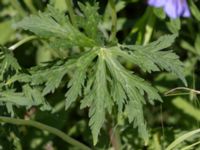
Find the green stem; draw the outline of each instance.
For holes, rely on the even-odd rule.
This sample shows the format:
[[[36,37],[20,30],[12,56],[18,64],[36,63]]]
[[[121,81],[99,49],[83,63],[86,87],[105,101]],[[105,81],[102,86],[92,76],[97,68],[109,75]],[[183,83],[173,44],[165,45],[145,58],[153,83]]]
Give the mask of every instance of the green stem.
[[[76,21],[75,16],[73,9],[72,1],[70,0],[66,0],[67,8],[68,9],[70,18],[73,25],[76,25],[76,22],[75,19]]]
[[[187,134],[184,134],[176,139],[166,148],[164,149],[167,150],[172,150],[178,145],[182,142],[186,140],[187,139],[188,139],[193,136],[200,133],[200,129],[197,129],[192,131],[185,133]]]
[[[172,93],[178,90],[183,90],[191,92],[196,94],[200,94],[200,91],[193,89],[185,87],[178,87],[173,89],[172,89],[166,92],[165,95],[166,96],[167,96]]]
[[[121,150],[122,145],[121,144],[120,135],[118,127],[114,128],[111,128],[109,132],[110,136],[110,140],[112,145],[114,149],[115,150]]]
[[[192,144],[181,149],[182,150],[189,150],[193,148],[191,147],[193,147],[200,144],[200,141],[199,141],[197,142],[196,142]]]
[[[90,148],[76,140],[70,137],[61,131],[57,129],[46,125],[38,122],[37,121],[27,120],[13,118],[0,116],[0,122],[8,123],[18,125],[23,125],[35,127],[42,130],[45,130],[59,137],[65,141],[66,142],[82,150],[91,150],[91,148]]]
[[[26,12],[25,11],[18,0],[11,0],[11,5],[18,11],[21,16],[22,17],[26,16]]]
[[[114,0],[109,0],[109,3],[111,7],[112,13],[111,11],[112,22],[112,26],[111,30],[110,41],[112,41],[116,38],[117,26],[117,16],[116,11],[115,4]]]
[[[13,51],[20,46],[25,43],[32,40],[38,38],[35,36],[31,36],[27,37],[23,39],[15,44],[9,47],[9,50]]]
[[[34,7],[33,2],[32,0],[24,0],[24,2],[31,12],[35,14],[37,13],[37,9]]]
[[[143,45],[145,45],[149,43],[152,35],[153,33],[154,26],[156,21],[156,18],[153,13],[151,9],[150,12],[151,10],[150,14],[151,13],[148,19],[147,24],[145,28],[146,31],[145,32],[144,36]]]
[[[131,36],[137,32],[142,28],[144,27],[145,23],[148,18],[149,14],[149,8],[147,8],[144,14],[143,16],[142,14],[142,16],[136,23],[132,29],[129,35],[130,36]]]

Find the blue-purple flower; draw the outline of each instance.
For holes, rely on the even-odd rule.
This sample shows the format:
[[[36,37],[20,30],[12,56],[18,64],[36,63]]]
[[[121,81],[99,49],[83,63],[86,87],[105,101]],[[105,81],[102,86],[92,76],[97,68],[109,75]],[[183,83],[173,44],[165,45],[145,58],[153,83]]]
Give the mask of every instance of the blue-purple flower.
[[[188,7],[187,1],[185,0],[148,0],[148,4],[151,6],[158,7],[163,7],[163,8],[165,12],[169,17],[174,19],[182,16],[185,17],[190,17],[190,11]]]

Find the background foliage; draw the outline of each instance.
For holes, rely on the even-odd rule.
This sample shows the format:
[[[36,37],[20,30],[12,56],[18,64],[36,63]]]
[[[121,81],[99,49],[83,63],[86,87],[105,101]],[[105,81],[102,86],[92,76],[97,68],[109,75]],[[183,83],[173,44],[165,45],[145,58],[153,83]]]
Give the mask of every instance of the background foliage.
[[[140,0],[81,1],[73,1],[73,11],[68,0],[51,1],[29,0],[1,0],[0,5],[0,57],[0,119],[1,123],[0,130],[0,149],[12,150],[31,149],[42,149],[46,150],[87,148],[96,149],[140,149],[159,150],[164,149],[180,136],[193,130],[192,137],[188,138],[188,134],[183,136],[187,141],[174,143],[177,149],[184,148],[189,149],[188,145],[195,143],[193,149],[198,149],[199,139],[199,123],[200,119],[199,100],[200,46],[200,30],[199,26],[200,16],[200,1],[188,0],[192,16],[188,18],[180,18],[173,20],[167,17],[162,9],[148,6],[146,1]],[[117,24],[116,29],[112,24]],[[13,118],[22,118],[17,120]]]

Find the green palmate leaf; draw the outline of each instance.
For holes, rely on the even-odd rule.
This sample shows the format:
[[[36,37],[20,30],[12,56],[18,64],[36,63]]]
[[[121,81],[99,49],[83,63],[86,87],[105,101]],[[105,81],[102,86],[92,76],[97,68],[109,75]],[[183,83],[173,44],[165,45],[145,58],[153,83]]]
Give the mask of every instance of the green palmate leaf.
[[[77,72],[79,72],[79,78],[75,75],[73,80],[73,89],[71,92],[75,94],[73,96],[72,93],[70,99],[75,100],[81,93],[83,87],[84,91],[83,98],[81,104],[81,108],[90,107],[89,113],[90,119],[89,125],[91,126],[94,142],[96,144],[98,135],[105,119],[105,115],[108,110],[112,110],[112,107],[115,103],[118,107],[118,112],[127,114],[130,123],[133,121],[134,127],[138,127],[138,131],[140,136],[148,143],[148,134],[145,123],[143,115],[142,107],[146,102],[147,99],[152,105],[156,99],[157,100],[162,101],[158,93],[148,82],[127,70],[121,65],[116,56],[121,56],[126,59],[143,67],[142,69],[150,71],[158,71],[164,69],[170,72],[176,73],[180,77],[184,80],[184,78],[182,75],[182,65],[178,59],[178,57],[170,51],[159,51],[166,48],[171,44],[175,37],[175,36],[167,36],[163,37],[157,41],[150,44],[146,46],[125,46],[105,48],[101,48],[97,49],[98,56],[97,63],[92,69],[87,70],[87,67],[82,71],[78,69]],[[81,57],[83,58],[81,62],[84,62],[85,57]],[[69,105],[67,104],[68,108],[71,103],[69,99]],[[86,75],[86,70],[90,71]],[[161,57],[160,58],[156,60],[157,57]],[[86,86],[83,85],[87,82]],[[165,61],[161,60],[165,58]],[[87,66],[85,65],[79,65],[82,66]],[[133,59],[134,61],[130,60]],[[149,64],[145,63],[148,62]]]
[[[143,105],[149,102],[152,104],[157,100],[162,101],[156,89],[152,87],[149,83],[124,67],[120,62],[119,57],[129,61],[139,66],[144,71],[149,72],[165,70],[173,73],[183,80],[186,85],[185,77],[183,77],[182,64],[178,59],[178,56],[171,51],[166,51],[165,49],[172,45],[177,35],[172,35],[164,36],[156,41],[144,46],[134,45],[121,45],[119,44],[112,47],[106,46],[102,35],[99,31],[98,27],[101,22],[101,17],[98,13],[98,5],[91,6],[88,2],[84,5],[79,3],[80,10],[75,17],[74,26],[70,23],[69,18],[59,11],[50,6],[48,6],[47,12],[41,13],[26,18],[17,24],[17,26],[32,32],[51,41],[51,46],[58,50],[60,48],[65,49],[79,46],[84,52],[74,59],[69,59],[56,63],[42,67],[36,67],[31,69],[24,73],[16,74],[6,82],[11,83],[18,81],[26,85],[22,95],[30,100],[32,104],[42,105],[46,106],[44,100],[41,95],[45,95],[55,91],[59,86],[67,73],[71,78],[68,84],[68,89],[65,95],[66,99],[65,106],[67,110],[76,99],[81,99],[81,108],[89,107],[89,116],[90,118],[89,125],[92,131],[94,145],[97,143],[100,130],[105,122],[107,113],[112,113],[113,107],[117,105],[118,109],[118,113],[124,113],[127,117],[130,123],[133,123],[133,127],[138,127],[139,134],[147,143],[148,139],[148,134],[146,125],[143,114]],[[42,94],[37,89],[38,86],[43,87]]]

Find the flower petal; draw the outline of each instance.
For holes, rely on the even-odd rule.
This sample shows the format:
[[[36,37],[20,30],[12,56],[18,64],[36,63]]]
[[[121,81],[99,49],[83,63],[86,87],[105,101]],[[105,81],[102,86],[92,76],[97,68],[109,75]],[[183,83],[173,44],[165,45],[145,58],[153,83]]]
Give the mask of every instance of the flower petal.
[[[166,4],[167,0],[148,0],[148,4],[155,7],[162,7]]]
[[[164,9],[164,10],[169,17],[173,19],[177,18],[178,16],[179,18],[179,14],[177,12],[177,6],[178,8],[177,4],[178,6],[177,0],[167,0],[169,1],[165,4]]]
[[[190,17],[191,14],[190,13],[189,6],[188,8],[187,0],[148,0],[148,4],[151,6],[158,7],[163,7],[163,8],[165,12],[170,18],[175,19],[182,16],[185,17]]]
[[[176,0],[176,8],[177,16],[181,16],[183,14],[184,8],[183,1],[185,0]]]
[[[187,1],[185,0],[183,0],[183,4],[181,5],[183,5],[183,9],[182,16],[185,17],[190,17],[191,16],[190,11],[188,7]]]

